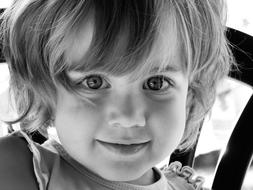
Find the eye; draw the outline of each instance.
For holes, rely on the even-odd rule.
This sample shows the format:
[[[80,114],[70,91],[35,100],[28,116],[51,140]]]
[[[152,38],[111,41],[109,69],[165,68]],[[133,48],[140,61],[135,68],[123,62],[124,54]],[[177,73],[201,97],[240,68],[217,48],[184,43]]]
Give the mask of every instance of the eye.
[[[107,83],[102,76],[95,74],[91,75],[90,75],[86,77],[76,84],[78,85],[82,85],[89,89],[94,90],[102,89],[110,87],[110,84]]]
[[[173,84],[171,80],[169,78],[162,75],[156,75],[158,76],[151,77],[144,83],[143,87],[144,89],[148,89],[152,91],[165,91],[169,88],[173,86]]]

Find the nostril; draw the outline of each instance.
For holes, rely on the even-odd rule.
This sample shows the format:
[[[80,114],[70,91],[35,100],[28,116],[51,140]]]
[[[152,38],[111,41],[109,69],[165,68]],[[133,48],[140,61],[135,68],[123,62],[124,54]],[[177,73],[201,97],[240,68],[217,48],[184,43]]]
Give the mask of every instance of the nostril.
[[[109,107],[111,109],[105,110],[107,111],[106,115],[109,126],[120,127],[143,127],[146,125],[146,121],[145,108],[140,105],[135,104],[135,106],[133,106],[131,102],[127,102],[131,105],[126,105],[126,103],[125,101],[123,106],[123,104],[114,104]]]
[[[125,128],[134,127],[144,127],[146,124],[144,116],[143,118],[130,118],[122,117],[118,117],[110,120],[109,120],[108,124],[113,127],[121,127]]]
[[[144,127],[145,125],[134,124],[130,124],[122,123],[124,124],[120,123],[109,123],[110,126],[115,127],[127,128],[140,127]]]

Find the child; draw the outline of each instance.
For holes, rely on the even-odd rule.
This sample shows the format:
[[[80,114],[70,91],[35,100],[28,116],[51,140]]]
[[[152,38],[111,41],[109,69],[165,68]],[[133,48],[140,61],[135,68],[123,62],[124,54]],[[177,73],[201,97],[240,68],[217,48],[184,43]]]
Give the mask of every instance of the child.
[[[223,17],[223,2],[217,0],[73,0],[15,0],[12,6],[3,13],[2,35],[3,51],[9,66],[11,76],[10,88],[19,117],[15,122],[20,122],[22,130],[1,139],[0,145],[1,155],[1,177],[7,187],[37,187],[41,190],[48,189],[140,189],[201,189],[202,179],[192,179],[192,169],[188,167],[181,168],[179,163],[173,163],[164,171],[160,171],[155,166],[176,149],[183,151],[191,148],[195,141],[200,123],[213,105],[217,82],[228,74],[231,56],[224,33],[225,29]],[[50,126],[56,127],[60,143],[52,139],[41,145],[32,142],[25,132],[45,129]],[[20,157],[18,162],[16,156]]]

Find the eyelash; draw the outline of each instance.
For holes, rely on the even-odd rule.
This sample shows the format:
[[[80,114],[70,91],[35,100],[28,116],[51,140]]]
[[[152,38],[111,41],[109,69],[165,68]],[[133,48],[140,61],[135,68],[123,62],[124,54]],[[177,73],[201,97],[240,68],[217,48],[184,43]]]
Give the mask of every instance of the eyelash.
[[[105,87],[108,88],[109,88],[112,86],[104,79],[106,77],[104,77],[99,74],[92,74],[90,75],[89,75],[83,78],[83,79],[76,83],[77,87],[78,86],[84,87],[83,86],[89,90],[93,91],[102,90],[105,89],[103,88],[101,89],[100,87],[97,89],[93,89],[89,87],[88,86],[87,82],[85,82],[87,79],[95,77],[98,77],[102,79],[101,82],[102,80],[102,85],[104,84],[103,81],[106,81],[106,83],[107,83],[109,87]],[[160,90],[150,90],[150,91],[158,93],[156,92],[164,92],[168,90],[170,88],[174,86],[174,82],[169,78],[163,75],[155,75],[153,76],[148,78],[143,85],[143,88],[146,89],[146,86],[148,81],[157,77],[161,77],[163,81],[166,81],[167,83],[167,88]],[[163,86],[163,83],[162,84]]]
[[[78,82],[77,81],[77,86],[83,86],[81,87],[85,86],[85,82],[84,84],[85,80],[86,80],[93,77],[98,77],[102,78],[102,80],[103,82],[105,77],[100,76],[102,75],[96,74],[92,74],[90,75],[89,75],[85,77]],[[87,86],[88,87],[84,87],[87,88],[89,90],[95,90],[93,89],[92,89]],[[109,88],[111,86],[108,82]],[[98,90],[102,90],[100,89],[95,89]]]
[[[150,91],[157,92],[165,92],[172,87],[174,87],[174,82],[169,78],[163,75],[155,75],[153,76],[148,78],[144,84],[143,84],[144,89],[145,88],[147,87],[144,87],[148,82],[150,80],[156,78],[161,77],[163,81],[162,83],[162,87],[163,85],[164,80],[167,84],[167,87],[161,90],[152,90]]]

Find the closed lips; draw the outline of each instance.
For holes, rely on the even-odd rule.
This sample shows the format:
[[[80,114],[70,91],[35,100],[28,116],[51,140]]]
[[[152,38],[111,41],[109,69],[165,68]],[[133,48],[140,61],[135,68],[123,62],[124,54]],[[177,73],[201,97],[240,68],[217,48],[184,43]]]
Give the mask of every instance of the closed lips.
[[[103,143],[114,145],[120,145],[124,146],[137,145],[146,144],[150,142],[151,141],[139,142],[132,142],[134,143],[128,142],[109,142],[98,140],[97,139],[98,142]]]
[[[137,143],[118,143],[118,142],[116,143],[100,141],[98,139],[98,143],[104,147],[104,148],[110,152],[116,153],[118,155],[134,155],[141,151],[141,150],[145,150],[143,149],[149,146],[148,145],[150,141]]]

